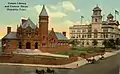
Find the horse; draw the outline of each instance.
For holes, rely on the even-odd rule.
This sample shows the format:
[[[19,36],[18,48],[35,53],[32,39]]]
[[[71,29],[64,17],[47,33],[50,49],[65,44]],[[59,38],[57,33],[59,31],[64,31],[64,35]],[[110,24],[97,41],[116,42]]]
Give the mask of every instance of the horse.
[[[86,59],[88,62],[89,63],[93,64],[93,62],[94,64],[96,60],[94,59]]]
[[[47,72],[49,73],[53,73],[54,74],[54,70],[52,70],[49,68],[47,68]]]
[[[36,69],[36,73],[39,74],[44,74],[46,72],[44,70],[40,70]]]
[[[104,58],[104,56],[102,56],[98,59],[101,60],[105,59]]]

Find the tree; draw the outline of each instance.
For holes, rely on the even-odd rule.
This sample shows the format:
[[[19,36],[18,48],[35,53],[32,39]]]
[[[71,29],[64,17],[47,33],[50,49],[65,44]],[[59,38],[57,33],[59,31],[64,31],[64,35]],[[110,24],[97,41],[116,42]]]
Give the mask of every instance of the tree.
[[[98,44],[97,40],[93,40],[92,44],[94,45],[92,46],[96,46]]]
[[[120,39],[118,37],[115,41],[116,46],[117,45],[120,45]]]
[[[108,40],[105,39],[102,44],[102,46],[103,44],[105,48],[108,48],[109,47]]]
[[[109,43],[108,43],[110,47],[111,48],[115,48],[115,40],[113,39],[109,39]]]
[[[115,44],[116,44],[114,40],[115,39],[107,39],[109,40],[104,40],[103,43],[104,47],[107,48],[115,48]]]
[[[120,44],[120,39],[118,37],[115,41],[116,48],[119,49],[119,47],[118,47]]]
[[[72,45],[72,47],[76,47],[78,43],[79,42],[75,39],[76,40],[72,40],[68,43]]]

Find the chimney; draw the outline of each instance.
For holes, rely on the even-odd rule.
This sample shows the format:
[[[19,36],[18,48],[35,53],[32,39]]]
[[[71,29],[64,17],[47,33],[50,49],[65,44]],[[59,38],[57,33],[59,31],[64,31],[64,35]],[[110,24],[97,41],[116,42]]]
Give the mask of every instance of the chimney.
[[[66,38],[66,32],[62,32],[62,33]]]
[[[21,19],[23,25],[27,20],[25,19]]]
[[[53,31],[54,31],[53,27],[52,30]]]
[[[7,33],[8,35],[11,31],[11,27],[7,27]]]

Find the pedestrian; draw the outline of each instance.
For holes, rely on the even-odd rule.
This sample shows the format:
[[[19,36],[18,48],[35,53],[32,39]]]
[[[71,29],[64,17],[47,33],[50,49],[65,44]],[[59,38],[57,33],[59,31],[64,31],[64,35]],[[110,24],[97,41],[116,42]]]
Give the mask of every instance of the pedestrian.
[[[78,68],[78,63],[77,66]]]

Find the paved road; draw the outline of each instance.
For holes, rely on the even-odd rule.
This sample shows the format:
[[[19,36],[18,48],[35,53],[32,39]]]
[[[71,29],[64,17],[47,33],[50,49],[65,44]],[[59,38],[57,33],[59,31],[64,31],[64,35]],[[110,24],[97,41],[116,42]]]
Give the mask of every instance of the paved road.
[[[95,64],[88,64],[75,69],[55,69],[55,74],[119,74],[118,71],[118,67],[120,64],[120,54],[116,54],[118,55],[115,55],[111,57],[107,58],[104,60],[102,60],[98,62]],[[17,66],[12,66],[0,65],[0,74],[35,74],[35,69],[40,69],[42,68],[35,67],[31,67]],[[48,74],[47,72],[46,74]]]

